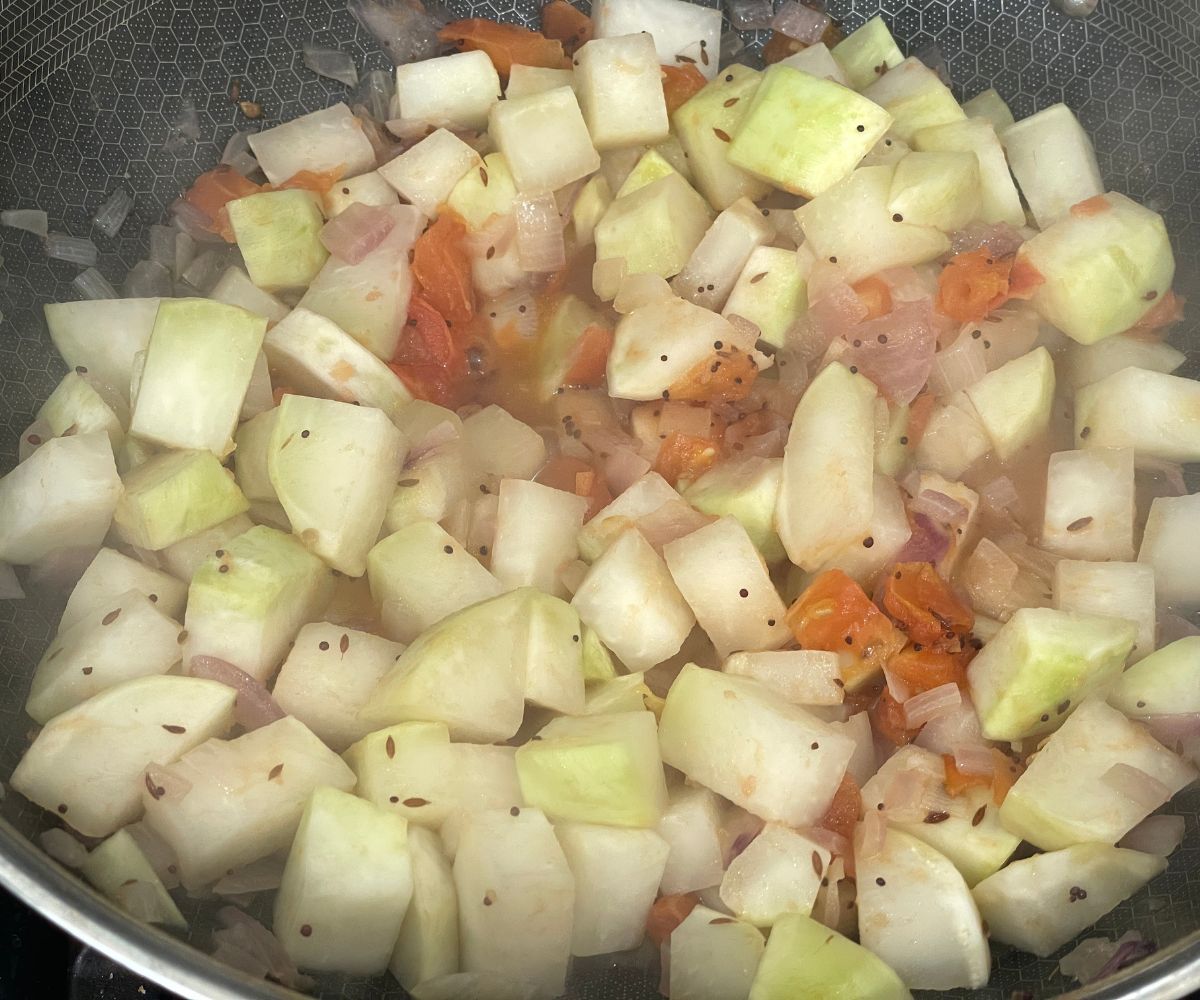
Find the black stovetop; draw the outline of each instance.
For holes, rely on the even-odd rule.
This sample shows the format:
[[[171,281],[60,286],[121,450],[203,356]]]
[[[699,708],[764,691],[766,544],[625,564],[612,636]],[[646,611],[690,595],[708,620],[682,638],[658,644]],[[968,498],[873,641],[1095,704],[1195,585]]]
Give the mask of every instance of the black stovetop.
[[[180,1000],[176,996],[127,971],[93,949],[79,943],[4,890],[0,889],[0,1000],[157,1000]]]

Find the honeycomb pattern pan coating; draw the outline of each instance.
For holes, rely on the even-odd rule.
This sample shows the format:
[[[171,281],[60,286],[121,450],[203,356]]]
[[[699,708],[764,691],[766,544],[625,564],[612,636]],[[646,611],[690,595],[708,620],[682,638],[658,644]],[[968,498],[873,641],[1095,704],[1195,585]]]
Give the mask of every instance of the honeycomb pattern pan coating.
[[[102,250],[99,268],[115,285],[147,250],[147,228],[197,173],[214,165],[234,129],[272,125],[347,97],[345,87],[304,70],[300,45],[313,40],[352,53],[361,71],[391,64],[337,0],[0,0],[0,207],[43,207],[53,230],[94,237]],[[962,99],[995,85],[1019,117],[1061,100],[1069,104],[1093,134],[1108,187],[1126,192],[1165,214],[1178,251],[1180,290],[1195,296],[1200,284],[1200,7],[1194,0],[1100,0],[1099,12],[1084,21],[1064,17],[1043,0],[829,0],[829,9],[849,29],[882,12],[907,53],[938,44]],[[13,794],[0,802],[0,879],[64,926],[163,984],[195,998],[295,996],[219,967],[168,934],[132,924],[39,852],[30,840],[50,821]],[[75,298],[70,283],[78,269],[46,258],[36,237],[0,227],[0,472],[15,465],[18,436],[63,372],[45,332],[40,303]],[[1200,977],[1200,834],[1200,795],[1192,792],[1176,805],[1187,821],[1188,840],[1172,858],[1170,871],[1099,924],[1098,932],[1114,936],[1134,926],[1163,947],[1155,958],[1080,996],[1161,998],[1186,995]],[[31,722],[21,712],[30,673],[53,630],[58,609],[34,602],[0,603],[0,774],[8,774],[28,743]],[[1054,962],[998,948],[992,983],[976,997],[1057,996],[1069,987]],[[568,995],[576,1000],[651,1000],[657,984],[635,966],[592,961],[576,968]],[[133,193],[137,207],[116,239],[103,239],[90,228],[95,209],[117,185]],[[393,982],[327,978],[320,983],[319,996],[352,1000],[398,1000],[406,994]],[[536,13],[535,0],[449,0],[454,12],[529,21]],[[266,112],[258,124],[242,119],[228,92],[232,80]],[[192,905],[193,943],[206,949],[211,928],[204,905]],[[186,104],[195,107],[201,131],[196,142],[178,134],[178,116]],[[1196,330],[1185,330],[1178,343],[1194,350]]]

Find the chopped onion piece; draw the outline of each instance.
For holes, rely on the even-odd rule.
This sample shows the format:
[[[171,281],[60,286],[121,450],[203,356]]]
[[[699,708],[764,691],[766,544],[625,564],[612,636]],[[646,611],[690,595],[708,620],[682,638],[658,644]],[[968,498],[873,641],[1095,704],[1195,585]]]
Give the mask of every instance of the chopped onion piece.
[[[915,739],[916,744],[940,755],[945,754],[954,755],[958,748],[974,747],[987,750],[982,735],[978,716],[968,697],[964,695],[960,704],[956,709],[927,723]]]
[[[1059,968],[1063,975],[1075,979],[1082,985],[1100,980],[1157,951],[1155,944],[1144,939],[1139,931],[1131,930],[1114,942],[1104,938],[1088,938],[1059,961]]]
[[[863,819],[858,825],[858,839],[855,852],[856,859],[868,859],[876,856],[882,851],[885,841],[887,829],[886,822],[880,810],[876,809],[867,809]]]
[[[174,268],[176,256],[176,242],[178,231],[172,227],[155,224],[150,227],[150,242],[148,259],[170,270]]]
[[[252,133],[244,131],[235,131],[225,146],[220,162],[231,167],[242,176],[247,177],[259,171],[260,166],[257,160],[251,152],[248,140]]]
[[[951,346],[935,354],[928,382],[930,390],[938,397],[948,396],[975,384],[987,374],[987,368],[985,350],[981,339],[972,336],[973,329],[964,329]]]
[[[131,194],[123,188],[118,188],[102,203],[94,218],[94,225],[105,236],[110,238],[115,237],[124,224],[133,206],[133,199]]]
[[[288,988],[307,991],[313,988],[315,981],[306,975],[301,974],[276,937],[254,918],[232,906],[225,906],[216,912],[220,926],[212,935],[216,948],[213,957],[257,975],[268,975]]]
[[[224,660],[211,656],[201,655],[192,657],[188,671],[190,675],[218,681],[238,691],[234,712],[235,721],[248,730],[257,729],[285,716],[285,714],[262,684],[249,674]]]
[[[319,235],[320,242],[336,257],[350,264],[358,264],[384,241],[395,225],[394,216],[385,209],[356,202],[350,205],[323,226]]]
[[[96,246],[89,238],[69,236],[65,234],[52,232],[45,239],[46,253],[50,258],[87,267],[97,264],[99,254]]]
[[[208,294],[233,262],[229,251],[224,249],[212,249],[200,254],[191,261],[181,276],[183,280],[203,295]]]
[[[734,62],[745,50],[745,43],[740,33],[734,30],[729,30],[722,33],[720,43],[719,64],[722,69]]]
[[[175,225],[193,240],[202,243],[216,243],[225,244],[223,238],[207,228],[210,222],[209,218],[201,211],[181,198],[173,202],[170,208]]]
[[[372,70],[362,75],[356,91],[356,100],[376,122],[385,122],[389,116],[390,101],[396,89],[394,73],[384,70]]]
[[[613,302],[613,309],[622,315],[626,315],[641,307],[673,297],[673,293],[667,282],[659,275],[644,273],[624,276]]]
[[[773,6],[771,0],[727,0],[727,10],[732,26],[739,31],[768,29],[772,26],[773,12]]]
[[[543,195],[518,197],[514,203],[518,255],[522,269],[527,272],[553,272],[564,266],[566,261],[562,219],[552,193]]]
[[[0,600],[20,600],[25,598],[25,593],[12,566],[6,563],[0,562]]]
[[[44,851],[57,861],[69,868],[76,869],[80,868],[86,860],[88,853],[87,849],[77,839],[64,829],[58,828],[54,828],[43,831],[40,835],[39,841]]]
[[[171,771],[165,770],[157,764],[149,764],[145,770],[144,780],[148,789],[153,786],[156,799],[168,797],[183,798],[191,791],[192,785],[188,780]]]
[[[95,267],[89,267],[72,279],[72,284],[84,299],[92,300],[115,299],[120,297],[119,293]]]
[[[1006,223],[987,224],[975,223],[951,235],[952,251],[955,255],[985,248],[998,257],[1002,258],[1014,254],[1026,240],[1017,229]]]
[[[912,535],[896,558],[896,562],[924,562],[937,563],[945,556],[950,546],[950,537],[930,518],[921,512],[914,512],[912,518]]]
[[[138,261],[130,271],[123,286],[126,297],[135,298],[158,297],[171,297],[174,287],[170,271],[158,262],[151,260]]]
[[[1148,811],[1158,808],[1170,799],[1171,792],[1164,784],[1145,772],[1123,762],[1118,762],[1108,769],[1103,776],[1102,780],[1120,794]]]
[[[484,308],[494,331],[499,332],[511,324],[522,339],[531,339],[537,336],[538,322],[538,309],[536,301],[528,288],[515,288],[487,303]]]
[[[597,260],[593,266],[592,281],[593,292],[603,301],[612,301],[615,297],[626,274],[627,265],[624,257]]]
[[[0,226],[20,229],[34,234],[40,237],[46,237],[48,233],[48,217],[45,211],[33,209],[14,209],[10,210],[0,211]]]
[[[951,497],[938,491],[927,489],[918,493],[909,504],[909,510],[916,514],[923,514],[936,523],[953,526],[960,525],[966,520],[969,512],[963,504]]]
[[[336,80],[350,87],[356,86],[358,82],[358,75],[355,63],[351,56],[341,51],[306,42],[303,46],[303,62],[306,68],[321,76]]]
[[[950,713],[961,705],[961,693],[957,684],[950,682],[921,693],[910,698],[903,704],[907,727],[911,729],[919,728],[930,721]]]
[[[1200,714],[1181,713],[1170,715],[1165,714],[1144,716],[1136,720],[1146,726],[1154,737],[1165,746],[1176,752],[1190,754],[1200,749]]]
[[[1152,815],[1145,819],[1126,834],[1117,846],[1163,857],[1167,857],[1179,847],[1183,840],[1185,832],[1185,821],[1182,816],[1164,815]]]
[[[981,495],[993,510],[1000,512],[1016,504],[1019,499],[1019,495],[1011,479],[1006,476],[999,476],[983,486],[981,490]]]
[[[224,896],[233,896],[265,891],[275,890],[280,886],[284,867],[282,859],[277,856],[270,856],[253,862],[223,877],[213,885],[213,893]]]
[[[651,470],[651,463],[638,453],[634,447],[619,445],[603,449],[593,449],[600,459],[602,471],[608,488],[614,496],[618,495]]]
[[[708,437],[712,428],[712,411],[706,407],[691,405],[685,402],[670,401],[662,403],[659,409],[658,434],[663,435],[678,433],[699,437]]]
[[[891,779],[884,791],[883,799],[885,819],[898,822],[917,822],[924,818],[927,811],[925,802],[931,785],[929,772],[921,768],[907,768],[897,772]]]
[[[838,859],[848,856],[852,850],[850,842],[847,838],[840,834],[819,826],[806,828],[801,831],[805,837],[829,851],[831,855]]]
[[[445,19],[433,15],[417,0],[348,0],[347,7],[351,13],[380,43],[383,49],[397,66],[438,55],[443,45],[438,38],[438,30],[446,23]]]
[[[885,666],[883,672],[887,687],[893,699],[902,704],[911,696],[911,692],[907,684]]]
[[[810,45],[820,41],[831,23],[830,16],[793,0],[785,0],[771,21],[771,27],[785,36]]]
[[[956,768],[961,774],[980,775],[990,775],[994,773],[997,761],[993,748],[980,744],[967,744],[957,746],[952,750]]]

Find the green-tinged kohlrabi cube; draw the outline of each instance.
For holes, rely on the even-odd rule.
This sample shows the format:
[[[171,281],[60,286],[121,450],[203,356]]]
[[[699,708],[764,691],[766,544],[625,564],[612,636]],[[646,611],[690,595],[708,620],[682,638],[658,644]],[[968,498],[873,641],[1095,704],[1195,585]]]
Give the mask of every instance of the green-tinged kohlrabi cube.
[[[120,446],[124,438],[122,419],[97,388],[89,376],[72,370],[62,380],[38,410],[36,420],[45,422],[53,436],[84,434],[103,432],[108,435],[114,449]],[[113,404],[124,408],[116,394],[112,394]]]
[[[562,69],[525,65],[515,62],[510,68],[508,80],[504,92],[505,99],[513,100],[565,86],[574,86],[575,75],[573,69],[566,68]]]
[[[530,1000],[552,1000],[563,993],[569,961],[576,890],[573,876],[548,819],[536,808],[488,810],[471,815],[463,825],[453,871],[460,904],[461,965],[465,972],[481,972],[522,983]]]
[[[484,157],[482,167],[477,170],[468,170],[457,183],[447,199],[447,205],[464,220],[470,229],[480,230],[493,215],[506,215],[511,212],[517,192],[507,161],[502,153],[494,152]]]
[[[518,655],[517,640],[528,595],[519,590],[477,603],[445,618],[420,633],[378,685],[359,715],[368,724],[385,725],[414,720],[445,721],[455,739],[488,742],[510,739],[522,722],[527,668],[524,655]]]
[[[817,258],[836,262],[841,279],[852,284],[883,270],[926,263],[940,257],[951,248],[947,236],[933,227],[915,225],[906,221],[896,222],[889,207],[895,166],[879,165],[860,168],[812,201],[796,210],[796,215],[810,248]]]
[[[1083,387],[1129,367],[1170,374],[1177,370],[1188,356],[1167,343],[1143,340],[1135,337],[1118,334],[1091,345],[1071,343],[1061,359],[1062,368],[1059,383],[1066,393],[1074,394]]]
[[[157,558],[165,570],[184,583],[185,587],[205,560],[218,549],[223,549],[235,538],[255,526],[248,514],[240,514],[214,527],[168,547],[157,554]]]
[[[551,192],[595,171],[600,166],[600,158],[593,144],[576,96],[570,85],[497,103],[492,107],[489,118],[489,132],[506,158],[518,190],[524,194],[533,195]]]
[[[722,312],[723,316],[739,315],[758,326],[760,338],[780,349],[785,345],[788,330],[796,319],[807,310],[807,276],[812,264],[811,255],[769,246],[759,246],[752,251],[728,297]]]
[[[858,28],[834,47],[832,54],[856,89],[861,90],[873,83],[889,70],[899,65],[905,59],[893,38],[882,16],[875,16]]]
[[[93,849],[80,867],[80,873],[102,893],[137,919],[145,922],[161,924],[183,931],[187,930],[187,923],[153,867],[131,834],[123,828]]]
[[[1116,561],[1094,562],[1062,558],[1056,563],[1052,585],[1055,608],[1071,613],[1122,619],[1136,626],[1135,641],[1128,658],[1131,663],[1139,661],[1154,650],[1157,626],[1154,571],[1152,567],[1141,563]]]
[[[753,201],[765,195],[770,189],[770,185],[736,166],[729,159],[730,140],[749,108],[763,74],[746,66],[736,63],[727,67],[713,80],[675,111],[672,117],[673,129],[687,155],[696,187],[716,210],[722,211],[743,197]]]
[[[1118,193],[1110,193],[1088,200],[1086,210],[1072,211],[1020,247],[1017,266],[1034,270],[1044,281],[1033,292],[1032,303],[1039,315],[1075,340],[1089,344],[1131,328],[1155,306],[1155,301],[1170,292],[1176,266],[1163,217]]]
[[[324,204],[325,214],[328,219],[334,218],[351,205],[356,203],[369,206],[388,207],[400,204],[397,193],[382,177],[376,169],[355,176],[338,180],[325,195]]]
[[[104,539],[122,491],[109,437],[102,432],[86,435],[55,438],[40,446],[35,452],[0,479],[0,561],[26,566],[57,550],[75,547],[97,547]]]
[[[611,655],[595,631],[589,626],[584,625],[582,635],[582,669],[585,685],[601,685],[616,678],[617,671]]]
[[[1197,779],[1197,770],[1152,738],[1145,728],[1127,719],[1119,710],[1091,697],[1082,703],[1055,734],[1051,735],[1010,790],[1000,810],[1001,821],[1008,830],[1044,850],[1055,850],[1078,843],[1116,843],[1155,808],[1142,797],[1132,798],[1109,773],[1118,764],[1127,770],[1124,777],[1131,781],[1147,777],[1162,785],[1167,796],[1171,796]]]
[[[1109,692],[1108,701],[1130,717],[1200,713],[1200,636],[1187,636],[1151,653],[1122,674]]]
[[[1075,614],[1047,608],[1019,608],[967,668],[971,694],[987,739],[1016,740],[1053,731],[1082,699],[1119,675],[1135,640],[1136,628],[1125,620]]]
[[[998,131],[1013,124],[1015,119],[1009,106],[994,88],[988,88],[963,104],[963,109],[970,119],[976,119],[988,122]]]
[[[861,542],[869,529],[874,505],[874,434],[876,389],[869,380],[836,362],[827,366],[806,390],[797,407],[785,449],[775,523],[780,538],[793,564],[814,572],[851,542]]]
[[[442,522],[466,496],[468,470],[464,466],[461,440],[450,440],[406,465],[403,475],[404,486],[398,485],[390,500],[385,518],[385,534],[392,534],[419,521]]]
[[[348,792],[354,785],[354,774],[340,758],[295,718],[286,716],[232,740],[211,739],[164,766],[149,768],[150,781],[136,780],[146,812],[146,825],[168,843],[177,860],[181,882],[187,890],[198,890],[233,870],[287,848],[291,844],[306,804],[315,790],[325,785]]]
[[[977,159],[979,171],[979,186],[978,197],[971,217],[985,223],[1004,223],[1019,227],[1025,225],[1025,213],[1002,147],[994,127],[987,121],[970,118],[922,129],[914,136],[914,148],[920,152],[947,153],[956,152],[973,154]]]
[[[856,746],[853,740],[797,706],[791,705],[756,681],[687,664],[670,688],[660,721],[660,742],[663,761],[758,816],[797,827],[814,823],[827,810]]]
[[[408,847],[412,871],[412,896],[388,968],[404,988],[411,991],[419,984],[434,978],[455,974],[459,966],[458,907],[452,872],[436,832],[409,826]]]
[[[962,987],[975,990],[987,983],[992,959],[981,920],[964,878],[949,860],[926,843],[894,828],[888,828],[882,848],[870,856],[856,849],[858,924],[862,944],[891,967],[910,989],[944,990]]]
[[[185,449],[207,449],[222,457],[233,449],[232,437],[263,341],[268,320],[238,308],[203,299],[165,299],[159,309],[147,350],[129,430],[139,437],[167,447]]]
[[[132,679],[98,694],[50,720],[41,730],[13,773],[10,787],[37,805],[60,816],[65,823],[87,837],[105,837],[137,819],[141,812],[140,795],[146,788],[142,772],[151,764],[167,764],[213,736],[223,735],[232,724],[235,690],[218,682],[189,677],[158,675]]]
[[[1046,958],[1137,891],[1166,868],[1165,858],[1097,843],[1077,845],[1018,860],[976,886],[972,893],[993,939]]]
[[[893,562],[912,535],[902,492],[892,477],[876,472],[873,478],[873,508],[870,521],[863,539],[850,542],[828,560],[819,570],[840,569],[870,592],[880,573]],[[959,550],[957,546],[953,551],[942,559],[948,566]],[[970,524],[962,524],[964,535],[970,532]],[[873,541],[868,547],[863,542],[867,537]],[[945,571],[945,565],[938,563],[939,572]],[[965,504],[964,498],[955,496],[956,500]]]
[[[124,681],[143,676],[167,673],[180,659],[179,635],[181,626],[161,612],[151,599],[135,589],[114,596],[90,611],[69,628],[61,631],[45,652],[33,676],[25,712],[40,725],[91,697]]]
[[[143,549],[157,551],[213,527],[249,509],[249,503],[230,473],[210,451],[170,451],[149,459],[125,477],[123,495],[114,513],[114,521],[118,532],[126,542]]]
[[[606,320],[586,302],[574,294],[568,293],[558,298],[547,318],[543,321],[538,352],[541,394],[548,399],[560,388],[567,384],[568,376],[575,361],[575,348],[583,334],[592,326],[608,328]]]
[[[1076,391],[1074,407],[1076,448],[1133,448],[1136,463],[1156,459],[1169,462],[1200,462],[1200,383],[1193,379],[1139,368],[1128,367]]]
[[[314,279],[329,255],[319,238],[324,220],[319,198],[311,192],[300,188],[259,193],[231,201],[227,206],[230,222],[249,275],[254,284],[269,292],[304,288]]]
[[[811,199],[848,176],[892,124],[892,117],[885,110],[846,87],[787,66],[774,65],[767,68],[748,108],[732,136],[728,156],[731,163],[780,188]]]
[[[532,704],[569,715],[579,714],[583,710],[585,693],[583,669],[582,624],[575,609],[559,598],[530,587],[525,587],[526,605],[520,617],[516,641],[517,655],[523,657],[526,663],[525,699]]]
[[[381,410],[296,395],[285,395],[281,401],[268,452],[268,468],[271,482],[298,539],[335,569],[354,578],[366,571],[368,552],[376,542],[408,448],[402,434]]]
[[[907,222],[934,227],[945,232],[960,230],[977,215],[981,192],[979,161],[974,152],[913,152],[902,158],[896,165],[887,208]]]
[[[748,922],[735,919],[703,905],[697,905],[672,933],[669,942],[671,970],[671,996],[693,1000],[721,1000],[748,995],[765,946],[761,931]]]
[[[128,404],[135,357],[146,349],[161,300],[157,298],[132,298],[49,303],[44,306],[44,313],[51,340],[69,368],[83,367],[105,394],[111,394]]]
[[[945,767],[941,756],[916,745],[901,747],[862,787],[864,810],[877,809],[886,798],[889,786],[902,773],[912,771],[921,775],[924,790],[918,805],[904,815],[895,810],[886,819],[890,825],[928,844],[946,856],[961,873],[968,886],[973,886],[1001,868],[1019,846],[1020,838],[1003,828],[989,787],[974,787],[957,796],[946,794],[943,784]],[[944,817],[932,822],[927,821],[930,816]]]
[[[962,120],[966,117],[950,90],[937,74],[914,56],[910,56],[864,89],[863,96],[883,108],[892,118],[891,131],[904,142],[911,144],[916,133],[924,128]]]
[[[595,227],[611,205],[614,198],[609,183],[602,175],[598,174],[588,180],[580,191],[571,209],[571,216],[576,243],[580,246],[593,244]]]
[[[187,637],[184,652],[185,663],[198,654],[222,658],[262,681],[270,677],[282,661],[300,626],[316,618],[332,591],[332,577],[325,564],[291,536],[264,526],[256,526],[229,541],[224,548],[208,556],[196,571],[190,583],[185,622]]]
[[[651,35],[643,31],[633,34],[594,38],[579,48],[574,57],[574,86],[593,142],[598,151],[657,142],[667,138],[669,127],[659,62]]]
[[[1055,387],[1054,361],[1044,346],[1038,348],[990,372],[965,390],[999,458],[1004,461],[1012,458],[1024,447],[1044,432],[1049,422]]]
[[[516,752],[516,764],[524,801],[543,810],[551,819],[628,827],[655,827],[667,805],[667,794],[654,715],[647,711],[556,718]]]
[[[618,189],[616,197],[620,198],[630,194],[665,176],[680,173],[658,150],[651,148],[644,153]]]
[[[738,917],[760,927],[769,927],[788,913],[810,913],[831,858],[829,850],[800,833],[782,825],[769,823],[730,864],[720,884],[720,900]]]
[[[753,250],[775,240],[775,230],[771,223],[753,203],[746,199],[740,199],[719,214],[693,252],[684,268],[672,281],[672,288],[676,294],[698,306],[715,310],[722,308]]]
[[[128,591],[135,591],[148,597],[159,612],[169,618],[182,619],[188,585],[165,572],[151,567],[111,548],[104,547],[100,549],[71,592],[59,621],[59,633],[65,632]]]
[[[280,384],[287,385],[304,395],[341,400],[378,408],[393,418],[412,400],[412,396],[398,376],[378,357],[325,316],[298,306],[269,331],[264,341],[264,351]]]
[[[253,502],[278,502],[278,498],[269,476],[268,461],[271,439],[279,413],[277,405],[240,424],[235,435],[234,467],[237,483],[247,500]]]
[[[1105,193],[1104,184],[1091,140],[1072,110],[1061,102],[1046,108],[1003,129],[1000,134],[1008,162],[1038,228],[1044,230],[1068,215],[1074,205]]]
[[[498,405],[493,404],[475,412],[463,420],[461,434],[469,466],[475,476],[495,476],[499,478],[532,479],[547,459],[547,447],[542,435]]]
[[[739,521],[762,556],[769,564],[781,561],[785,553],[774,526],[783,459],[748,456],[731,458],[718,463],[684,489],[684,499],[702,513],[718,517],[730,515]]]
[[[596,226],[594,233],[597,259],[624,258],[628,275],[648,273],[670,278],[682,269],[712,221],[712,214],[705,200],[677,173],[673,172],[627,195],[616,199]]]
[[[413,876],[407,841],[407,821],[393,813],[344,791],[326,787],[315,789],[303,814],[285,866],[274,904],[272,930],[289,956],[300,968],[363,975],[377,975],[387,967],[413,892]]]
[[[911,994],[894,971],[870,951],[806,915],[786,913],[774,924],[749,994],[749,1000],[911,1000]]]

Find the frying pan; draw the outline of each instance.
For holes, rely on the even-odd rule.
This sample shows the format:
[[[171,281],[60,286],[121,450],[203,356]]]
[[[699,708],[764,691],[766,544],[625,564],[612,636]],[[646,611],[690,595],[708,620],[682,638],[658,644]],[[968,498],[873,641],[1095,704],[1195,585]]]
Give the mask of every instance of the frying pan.
[[[347,98],[345,87],[305,70],[300,47],[311,40],[352,54],[361,71],[390,67],[387,57],[338,0],[0,0],[0,207],[43,208],[54,230],[95,238],[102,252],[99,268],[115,286],[148,250],[147,226],[164,220],[167,206],[196,174],[213,166],[235,128],[268,126]],[[1200,5],[1193,0],[1103,0],[1087,19],[1065,17],[1046,0],[829,0],[828,9],[849,30],[882,12],[907,53],[938,45],[962,99],[995,85],[1019,118],[1061,100],[1074,108],[1092,135],[1107,184],[1164,213],[1176,248],[1180,291],[1196,296],[1200,250]],[[296,996],[208,960],[212,906],[201,901],[182,901],[193,928],[189,942],[128,919],[41,852],[31,839],[53,822],[49,817],[11,792],[0,803],[0,882],[60,926],[163,986],[199,1000]],[[45,331],[41,303],[76,298],[70,282],[79,269],[47,258],[37,237],[0,227],[0,471],[15,465],[18,436],[64,372]],[[1172,998],[1200,989],[1200,791],[1192,790],[1170,807],[1186,817],[1187,839],[1171,859],[1169,871],[1086,933],[1117,936],[1134,927],[1161,946],[1157,954],[1113,978],[1070,995],[1097,998]],[[47,600],[0,602],[0,775],[7,776],[28,744],[31,724],[22,709],[32,668],[54,631],[59,607]],[[1072,984],[1057,972],[1056,962],[998,947],[991,984],[974,995],[992,1000],[1061,995]],[[632,963],[600,959],[576,967],[567,995],[575,1000],[652,1000],[657,976]],[[399,1000],[407,994],[393,981],[323,977],[317,995],[348,1000]],[[136,207],[116,239],[104,239],[90,227],[96,207],[119,185],[133,193]],[[536,16],[535,0],[448,0],[452,13],[530,22]],[[263,105],[262,122],[247,123],[228,94],[236,78],[242,95]],[[199,138],[182,135],[179,124],[185,105],[196,108]],[[1194,326],[1173,338],[1185,349],[1197,339]],[[749,35],[751,51],[764,40]]]

